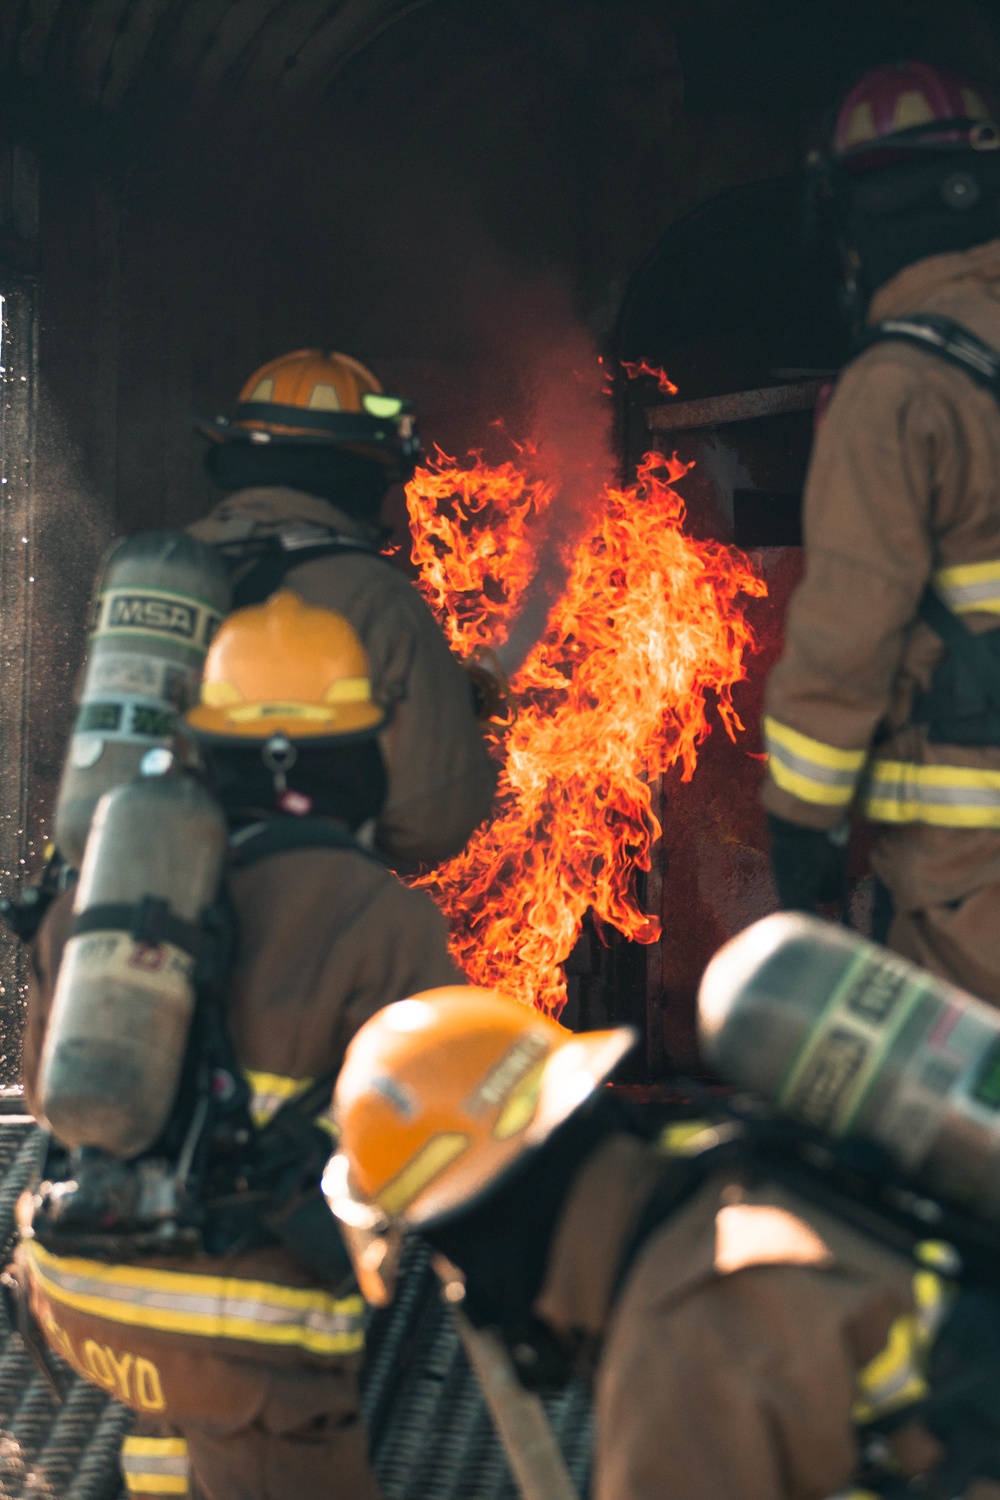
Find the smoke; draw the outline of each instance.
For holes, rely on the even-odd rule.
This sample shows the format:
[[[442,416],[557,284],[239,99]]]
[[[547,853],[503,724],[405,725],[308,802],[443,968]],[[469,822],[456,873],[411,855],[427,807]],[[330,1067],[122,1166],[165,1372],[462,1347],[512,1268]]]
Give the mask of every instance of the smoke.
[[[499,654],[507,673],[516,672],[544,630],[548,611],[563,590],[577,543],[586,531],[605,488],[614,477],[610,403],[603,391],[603,374],[591,336],[573,316],[565,287],[551,280],[528,289],[527,301],[535,306],[535,315],[523,327],[527,394],[530,407],[528,434],[534,453],[533,468],[555,491],[554,500],[542,519],[537,546],[539,568]]]
[[[569,272],[533,268],[514,262],[476,225],[460,215],[454,204],[430,206],[425,198],[413,211],[407,242],[406,315],[411,337],[421,350],[420,360],[384,360],[382,370],[416,396],[426,442],[457,458],[474,451],[490,463],[524,456],[526,470],[551,485],[556,495],[533,535],[540,566],[500,654],[508,673],[517,670],[543,631],[549,608],[564,588],[573,553],[615,471],[612,443],[612,412],[597,348],[575,306]]]

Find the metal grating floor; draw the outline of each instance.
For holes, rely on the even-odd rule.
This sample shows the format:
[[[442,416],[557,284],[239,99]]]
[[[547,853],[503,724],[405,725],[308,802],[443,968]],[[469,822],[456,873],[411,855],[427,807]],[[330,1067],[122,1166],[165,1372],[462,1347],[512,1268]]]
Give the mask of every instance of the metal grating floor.
[[[373,1316],[363,1383],[363,1408],[372,1440],[373,1461],[388,1500],[515,1500],[518,1494],[476,1382],[465,1359],[451,1312],[442,1301],[425,1252],[416,1245],[410,1249],[394,1306]],[[66,1398],[59,1407],[31,1360],[0,1301],[0,1497],[58,1497],[67,1500],[115,1500],[122,1490],[117,1453],[131,1422],[131,1414],[53,1359]],[[38,1158],[41,1136],[29,1120],[3,1114],[0,1118],[0,1242],[4,1264],[14,1248],[16,1199],[29,1180]],[[546,1406],[579,1495],[588,1494],[592,1444],[592,1414],[588,1389],[576,1382]]]

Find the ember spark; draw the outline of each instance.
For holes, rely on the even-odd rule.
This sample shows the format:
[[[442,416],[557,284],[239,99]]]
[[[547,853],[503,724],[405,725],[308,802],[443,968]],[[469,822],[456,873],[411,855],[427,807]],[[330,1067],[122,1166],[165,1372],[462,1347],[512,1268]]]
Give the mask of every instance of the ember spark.
[[[419,881],[435,896],[451,923],[453,955],[472,983],[498,988],[557,1016],[567,997],[563,969],[588,909],[631,939],[652,943],[660,937],[660,921],[642,911],[635,891],[635,873],[647,869],[660,828],[651,807],[650,781],[677,764],[686,781],[694,774],[698,746],[709,732],[709,701],[731,739],[743,727],[732,704],[732,687],[745,677],[744,656],[753,643],[741,596],[763,596],[767,588],[746,557],[727,546],[684,536],[684,503],[672,486],[690,466],[649,454],[630,488],[606,487],[571,561],[565,590],[551,608],[545,631],[512,681],[520,712],[512,728],[494,746],[501,769],[494,820],[475,834],[464,852]],[[408,485],[407,496],[420,586],[456,651],[503,642],[538,563],[535,522],[553,501],[552,490],[531,476],[531,452],[522,452],[517,464],[457,466],[441,454]]]
[[[642,377],[647,377],[655,380],[660,393],[668,395],[676,395],[679,389],[662,368],[649,364],[645,359],[635,362],[621,361],[621,366],[628,378],[633,380]]]

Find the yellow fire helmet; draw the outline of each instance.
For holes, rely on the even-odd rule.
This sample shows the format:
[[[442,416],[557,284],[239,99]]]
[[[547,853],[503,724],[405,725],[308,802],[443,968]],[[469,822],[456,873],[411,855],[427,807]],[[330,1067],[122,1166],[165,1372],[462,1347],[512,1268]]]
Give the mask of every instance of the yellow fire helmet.
[[[340,1149],[327,1166],[322,1185],[330,1207],[347,1227],[373,1231],[394,1224],[416,1227],[448,1215],[477,1199],[526,1153],[537,1147],[591,1096],[637,1039],[632,1027],[573,1035],[553,1020],[493,991],[472,987],[448,987],[422,993],[382,1009],[361,1028],[349,1046],[333,1095]]]
[[[304,348],[271,361],[255,371],[241,390],[233,417],[220,416],[198,424],[200,431],[214,442],[295,443],[334,446],[373,460],[389,470],[392,478],[409,479],[421,451],[412,402],[386,393],[370,369],[344,353]]]
[[[363,644],[348,620],[332,610],[309,606],[291,591],[281,590],[264,603],[236,611],[224,621],[208,651],[198,702],[184,717],[195,736],[219,740],[266,741],[278,735],[294,741],[374,732],[386,722],[387,712],[373,700],[368,657]]]

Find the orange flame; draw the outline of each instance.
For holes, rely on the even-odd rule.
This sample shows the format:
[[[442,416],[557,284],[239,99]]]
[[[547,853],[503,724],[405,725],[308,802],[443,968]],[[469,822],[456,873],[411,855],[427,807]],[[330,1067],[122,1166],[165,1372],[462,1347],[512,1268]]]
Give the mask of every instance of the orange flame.
[[[629,938],[652,943],[660,937],[660,921],[642,912],[635,893],[634,872],[650,868],[650,850],[661,829],[652,811],[650,781],[679,762],[684,781],[695,771],[698,746],[711,729],[705,712],[710,693],[728,736],[743,728],[732,704],[732,686],[744,678],[743,654],[754,644],[739,595],[763,596],[767,588],[746,557],[722,545],[684,536],[684,502],[671,486],[691,466],[649,454],[633,487],[607,489],[573,558],[564,593],[551,609],[545,631],[512,682],[520,716],[496,749],[501,766],[494,820],[476,832],[464,852],[419,881],[433,893],[451,923],[453,955],[472,983],[496,987],[555,1015],[567,999],[562,965],[575,943],[587,908]],[[406,492],[422,589],[455,649],[502,641],[538,563],[531,522],[551,503],[552,493],[525,473],[530,464],[456,468],[439,454],[434,466],[417,474]]]
[[[656,380],[658,389],[662,394],[671,395],[676,395],[678,391],[677,385],[673,382],[662,368],[651,365],[643,359],[636,362],[620,361],[621,365],[629,379],[636,379],[645,376]]]
[[[407,489],[413,543],[411,557],[419,569],[421,589],[444,630],[452,649],[464,657],[476,647],[502,645],[524,594],[537,569],[538,520],[549,507],[554,489],[542,480],[531,480],[511,462],[488,468],[477,454],[470,468],[462,469],[437,447],[434,457],[416,472]],[[530,448],[519,450],[530,458]]]

